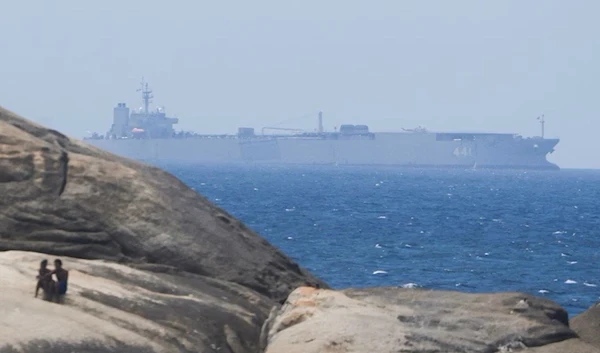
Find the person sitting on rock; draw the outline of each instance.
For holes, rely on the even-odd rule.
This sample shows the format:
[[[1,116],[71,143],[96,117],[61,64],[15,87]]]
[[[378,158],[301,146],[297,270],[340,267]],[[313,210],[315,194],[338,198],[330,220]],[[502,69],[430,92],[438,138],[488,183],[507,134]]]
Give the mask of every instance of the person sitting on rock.
[[[36,276],[37,282],[35,293],[35,297],[37,299],[40,287],[43,291],[44,295],[44,300],[50,297],[52,292],[53,282],[52,278],[50,274],[51,270],[47,268],[48,261],[45,259],[43,259],[40,264],[40,267],[38,271],[38,275]]]
[[[59,258],[54,261],[55,269],[50,272],[49,276],[56,275],[57,281],[55,287],[54,293],[56,297],[56,301],[61,304],[67,291],[68,276],[69,272],[62,267],[62,262]]]

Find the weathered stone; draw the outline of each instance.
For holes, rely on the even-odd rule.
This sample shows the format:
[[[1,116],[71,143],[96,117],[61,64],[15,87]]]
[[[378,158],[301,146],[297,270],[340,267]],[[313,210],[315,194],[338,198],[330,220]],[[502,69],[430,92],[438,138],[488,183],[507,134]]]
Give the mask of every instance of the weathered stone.
[[[0,250],[22,250],[91,259],[102,259],[163,269],[167,267],[237,283],[252,289],[281,303],[293,289],[308,282],[325,285],[226,212],[214,205],[170,174],[160,169],[113,155],[30,122],[0,107]],[[162,265],[153,267],[147,264]]]
[[[30,122],[0,107],[0,276],[2,283],[0,296],[0,352],[33,352],[56,353],[79,351],[100,352],[202,352],[247,353],[259,351],[261,327],[273,307],[277,307],[295,287],[308,283],[326,286],[240,222],[163,170],[113,155]],[[32,298],[35,285],[35,269],[42,257],[60,256],[71,271],[68,299],[64,306]]]
[[[580,339],[575,338],[573,339],[569,339],[559,342],[537,347],[527,349],[524,353],[596,353],[600,352],[597,348],[587,343]],[[507,353],[511,351],[500,351],[497,353]]]
[[[565,310],[552,301],[520,293],[477,294],[446,291],[394,288],[347,289],[342,291],[322,290],[304,287],[293,292],[269,326],[267,353],[324,352],[476,352],[486,353],[516,351],[538,347],[536,352],[554,352],[561,347],[573,347],[589,353],[600,353],[600,351],[582,342],[568,326],[568,316]]]
[[[0,294],[0,353],[23,349],[26,353],[37,352],[53,353],[68,348],[72,351],[87,351],[106,352],[143,349],[147,352],[217,352],[246,353],[257,352],[261,326],[273,304],[271,300],[240,285],[193,274],[178,275],[141,271],[124,265],[111,263],[100,260],[86,260],[62,257],[64,265],[69,271],[69,288],[64,305],[33,298],[38,262],[44,258],[53,259],[46,254],[16,251],[0,252],[0,276],[2,283]]]
[[[584,341],[600,349],[600,303],[596,303],[587,310],[571,319],[570,322],[570,326],[580,337]]]

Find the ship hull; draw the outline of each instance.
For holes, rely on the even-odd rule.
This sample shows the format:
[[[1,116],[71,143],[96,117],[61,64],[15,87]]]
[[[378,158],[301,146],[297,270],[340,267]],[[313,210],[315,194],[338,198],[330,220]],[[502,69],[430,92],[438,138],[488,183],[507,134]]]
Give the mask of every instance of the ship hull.
[[[302,137],[260,137],[248,139],[238,139],[233,136],[206,136],[193,138],[149,139],[105,139],[85,140],[90,144],[115,154],[138,160],[150,162],[203,163],[207,164],[220,163],[247,163],[365,165],[431,167],[541,169],[556,170],[560,168],[546,160],[547,155],[553,151],[559,139],[523,138],[505,134],[457,135],[429,133],[374,133],[367,136],[352,136],[333,139],[324,136]]]

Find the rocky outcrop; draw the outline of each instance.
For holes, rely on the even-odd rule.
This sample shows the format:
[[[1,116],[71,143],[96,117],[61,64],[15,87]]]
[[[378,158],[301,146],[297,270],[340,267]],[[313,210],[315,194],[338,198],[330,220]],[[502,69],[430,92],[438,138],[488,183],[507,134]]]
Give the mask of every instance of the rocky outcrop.
[[[340,291],[301,287],[288,296],[290,291],[307,283],[326,288],[326,284],[318,280],[223,210],[210,203],[167,172],[102,151],[35,124],[0,107],[0,353],[127,352],[157,353],[164,352],[276,353],[281,352],[507,352],[523,350],[542,353],[567,352],[600,353],[593,345],[597,344],[596,308],[573,319],[574,332],[568,325],[567,312],[551,301],[519,293],[479,294],[392,288],[351,289]],[[40,259],[60,256],[70,273],[69,292],[63,305],[33,298],[36,270]]]
[[[0,252],[0,276],[2,283],[0,294],[0,352],[52,353],[57,352],[195,352],[248,353],[258,352],[258,340],[261,326],[273,304],[271,300],[240,285],[220,280],[192,274],[172,274],[148,272],[100,260],[85,260],[70,258],[61,258],[69,272],[70,284],[65,303],[61,305],[34,298],[35,278],[38,262],[45,257],[52,260],[47,254],[15,251]]]
[[[570,322],[570,326],[579,336],[583,340],[588,343],[600,348],[600,303],[596,303],[587,310],[571,319]]]
[[[278,307],[293,289],[307,283],[325,285],[239,221],[186,186],[175,177],[160,169],[113,155],[35,124],[0,108],[0,279],[0,353],[23,352],[27,353],[98,352],[203,352],[258,353],[261,327],[273,307]],[[60,257],[71,272],[66,304],[60,305],[33,298],[36,267],[41,259]]]
[[[30,122],[0,107],[0,250],[21,250],[90,259],[103,259],[138,266],[146,269],[179,270],[239,284],[254,290],[278,302],[282,302],[293,289],[308,282],[323,284],[225,211],[217,207],[163,170],[113,155]]]
[[[267,343],[266,353],[357,352],[475,352],[487,353],[525,350],[533,352],[573,352],[600,353],[597,349],[581,341],[568,325],[568,316],[565,310],[552,301],[520,293],[474,294],[448,291],[436,291],[416,289],[390,288],[351,289],[340,291],[324,290],[302,287],[293,292],[283,306],[263,329],[262,341]],[[268,332],[266,339],[263,332]]]

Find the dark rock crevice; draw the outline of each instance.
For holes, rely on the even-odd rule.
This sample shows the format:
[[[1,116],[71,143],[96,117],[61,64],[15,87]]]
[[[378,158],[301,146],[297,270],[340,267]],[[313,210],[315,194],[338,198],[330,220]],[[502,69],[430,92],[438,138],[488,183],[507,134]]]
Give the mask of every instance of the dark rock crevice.
[[[69,159],[68,153],[63,151],[59,160],[60,166],[60,172],[62,175],[62,181],[58,192],[58,196],[62,195],[66,187],[68,181]]]

